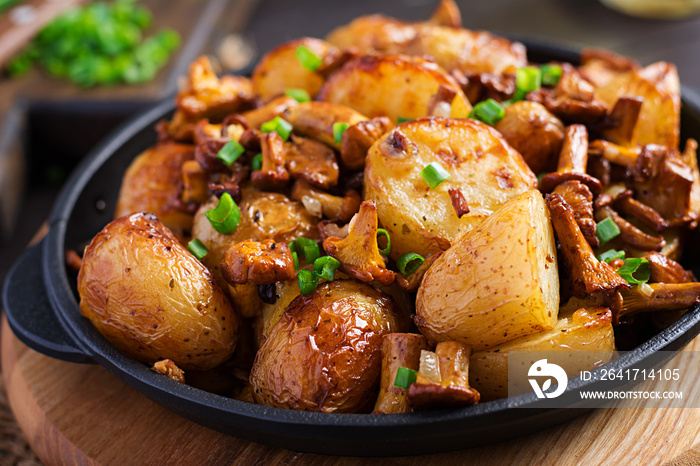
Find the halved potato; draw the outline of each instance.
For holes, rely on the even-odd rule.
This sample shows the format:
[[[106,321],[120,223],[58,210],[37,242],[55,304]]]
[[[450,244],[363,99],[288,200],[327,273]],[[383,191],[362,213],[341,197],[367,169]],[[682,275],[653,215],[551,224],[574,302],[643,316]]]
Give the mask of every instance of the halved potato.
[[[476,351],[494,347],[507,341],[554,327],[559,307],[559,284],[556,246],[547,208],[540,192],[532,189],[508,201],[494,214],[482,222],[475,230],[460,237],[454,245],[438,258],[425,275],[417,293],[415,322],[423,335],[433,342],[456,340],[470,346]]]
[[[392,241],[391,257],[395,259],[408,251],[425,255],[446,249],[458,235],[472,229],[509,199],[536,186],[536,178],[519,154],[507,144],[501,135],[492,128],[475,120],[432,118],[403,123],[377,140],[367,153],[364,182],[364,198],[376,200],[380,226],[389,231]],[[419,173],[431,162],[437,162],[450,174],[450,178],[432,189]],[[469,213],[459,218],[455,212],[448,189],[460,189],[469,207]]]
[[[596,97],[603,101],[611,108],[620,96],[638,96],[644,99],[634,132],[633,145],[657,144],[677,149],[679,145],[680,105],[680,83],[676,67],[668,62],[658,62],[638,70],[633,70],[615,77],[606,85],[596,89]]]
[[[555,327],[550,330],[522,337],[488,350],[473,353],[470,359],[470,385],[479,391],[483,400],[491,400],[509,396],[508,373],[508,353],[512,351],[545,351],[580,352],[574,354],[563,354],[559,357],[549,359],[548,362],[558,364],[570,374],[584,370],[588,370],[610,361],[615,350],[611,311],[604,307],[580,308],[574,312],[562,313]],[[529,365],[525,364],[520,372],[514,373],[514,381],[511,385],[511,395],[531,390],[530,385],[525,382]],[[533,355],[533,363],[540,358]],[[597,352],[595,354],[581,352]]]
[[[256,67],[251,78],[253,91],[264,100],[283,94],[288,89],[305,89],[311,97],[316,95],[324,82],[324,77],[303,67],[296,55],[297,49],[302,45],[322,59],[328,54],[338,51],[335,47],[323,40],[306,37],[287,42],[275,48],[264,56]]]
[[[387,116],[395,123],[399,118],[420,118],[428,116],[428,110],[431,97],[437,93],[441,85],[455,92],[455,96],[452,101],[449,116],[453,118],[466,118],[471,110],[471,105],[458,84],[445,72],[434,63],[423,58],[394,55],[368,55],[348,62],[343,68],[332,75],[320,90],[317,99],[350,107],[368,117]]]

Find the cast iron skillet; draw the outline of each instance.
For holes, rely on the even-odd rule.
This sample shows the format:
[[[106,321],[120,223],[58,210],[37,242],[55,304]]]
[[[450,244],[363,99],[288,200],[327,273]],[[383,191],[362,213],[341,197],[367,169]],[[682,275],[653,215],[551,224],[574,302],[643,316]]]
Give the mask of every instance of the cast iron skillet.
[[[481,445],[529,433],[568,420],[586,411],[578,394],[581,389],[609,389],[623,382],[601,381],[601,369],[592,372],[592,381],[571,380],[564,395],[571,409],[545,409],[533,393],[465,408],[396,415],[332,414],[285,410],[251,404],[209,393],[168,379],[120,353],[98,333],[90,323],[79,314],[74,274],[66,269],[63,255],[67,249],[79,250],[110,221],[124,171],[135,156],[156,142],[155,123],[173,112],[174,106],[170,98],[126,124],[89,156],[75,171],[59,196],[49,220],[50,229],[43,241],[26,252],[10,272],[3,291],[3,303],[12,329],[21,340],[36,350],[53,357],[74,362],[97,362],[121,379],[160,404],[189,419],[228,434],[269,445],[313,453],[360,456],[388,456],[424,454]],[[671,326],[632,351],[603,367],[618,370],[644,365],[650,367],[663,363],[669,357],[660,355],[659,351],[678,351],[700,333],[700,306],[696,306]],[[684,89],[682,120],[684,136],[700,136],[700,98]],[[554,60],[578,62],[578,53],[555,46],[529,43],[528,56],[533,63]],[[698,275],[700,260],[686,257],[685,263],[692,265]]]

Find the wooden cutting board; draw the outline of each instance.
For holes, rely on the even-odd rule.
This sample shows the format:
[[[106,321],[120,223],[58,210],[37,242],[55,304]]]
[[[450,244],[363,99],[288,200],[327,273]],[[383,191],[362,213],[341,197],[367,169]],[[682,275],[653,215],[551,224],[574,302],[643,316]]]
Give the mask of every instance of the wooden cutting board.
[[[189,421],[159,406],[97,365],[84,365],[57,361],[32,350],[16,339],[3,316],[1,336],[2,371],[11,407],[19,424],[38,456],[47,464],[166,464],[170,465],[275,464],[355,465],[369,463],[413,465],[438,464],[534,464],[586,464],[653,464],[700,465],[700,409],[662,409],[640,408],[595,410],[566,424],[513,440],[461,451],[428,456],[378,459],[321,456],[268,447],[221,434]],[[686,350],[700,351],[700,337],[692,342]],[[695,367],[685,373],[698,373]]]

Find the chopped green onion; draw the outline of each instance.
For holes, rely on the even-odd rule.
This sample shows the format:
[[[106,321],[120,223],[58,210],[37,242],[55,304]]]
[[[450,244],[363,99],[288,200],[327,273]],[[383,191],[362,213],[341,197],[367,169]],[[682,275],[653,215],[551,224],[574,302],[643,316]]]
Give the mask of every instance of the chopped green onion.
[[[348,129],[349,125],[348,123],[337,122],[333,124],[333,128],[334,140],[336,144],[340,144],[342,142],[342,138],[345,131]]]
[[[292,256],[295,270],[299,270],[299,263],[298,254],[296,251],[292,251]]]
[[[311,98],[308,92],[304,89],[287,89],[285,92],[286,95],[296,100],[297,102],[302,103],[311,101]]]
[[[609,263],[613,260],[620,259],[625,259],[626,254],[624,250],[618,251],[614,249],[611,249],[599,255],[598,258],[599,261],[603,261]]]
[[[188,243],[188,249],[196,258],[200,260],[207,255],[209,251],[203,243],[197,237]]]
[[[378,245],[379,245],[379,238],[383,235],[386,239],[386,247],[382,250],[380,245],[380,249],[379,250],[380,254],[385,255],[385,256],[390,254],[391,252],[391,239],[389,234],[387,230],[380,228],[379,228],[376,233]]]
[[[397,266],[399,270],[402,275],[409,275],[416,271],[423,263],[425,259],[420,255],[411,251],[400,256],[397,261]]]
[[[618,227],[611,218],[608,217],[601,221],[597,223],[596,228],[596,236],[600,241],[601,245],[606,243],[620,234],[620,231]]]
[[[624,263],[616,272],[629,283],[632,284],[642,284],[647,282],[650,277],[650,267],[648,259],[638,258],[627,258]]]
[[[314,261],[314,271],[316,275],[328,281],[333,281],[334,279],[335,271],[341,266],[340,262],[336,259],[330,256],[324,256],[319,258]]]
[[[498,123],[505,115],[505,111],[503,107],[493,99],[490,98],[485,101],[480,102],[474,106],[470,113],[469,118],[475,119],[492,126]]]
[[[428,184],[433,190],[435,188],[451,176],[438,162],[432,162],[425,167],[425,168],[421,170],[420,175]]]
[[[535,91],[541,87],[541,73],[539,68],[528,66],[516,70],[516,89],[524,93]]]
[[[251,161],[251,168],[254,172],[255,171],[261,170],[262,166],[262,155],[263,154],[259,153],[255,155]]]
[[[397,371],[394,383],[394,386],[407,390],[412,384],[416,382],[417,378],[417,371],[400,366]]]
[[[314,271],[304,270],[299,270],[298,275],[298,284],[302,295],[307,295],[315,291],[318,285],[319,278]]]
[[[299,237],[289,243],[288,245],[291,251],[296,252],[299,256],[303,253],[306,260],[307,264],[313,264],[314,262],[320,255],[319,245],[315,241],[308,238]]]
[[[304,45],[300,45],[296,50],[295,54],[301,65],[306,69],[310,71],[316,71],[322,63],[322,59],[308,48]]]
[[[215,230],[222,234],[227,235],[233,232],[237,227],[240,221],[240,210],[229,193],[225,192],[221,197],[216,208],[207,211],[205,214],[208,219]]]
[[[217,154],[217,158],[223,161],[225,164],[230,166],[232,164],[245,152],[245,148],[237,142],[232,140],[228,142],[221,148]]]
[[[412,118],[402,117],[403,116],[398,116],[397,119],[397,123],[400,124],[406,122],[414,120]]]
[[[557,85],[563,73],[563,69],[560,65],[552,64],[545,64],[540,67],[541,75],[541,81],[542,85],[553,86]]]
[[[264,133],[276,132],[284,141],[287,141],[292,130],[292,125],[285,120],[278,116],[275,117],[275,118],[262,124],[261,127],[261,132]]]

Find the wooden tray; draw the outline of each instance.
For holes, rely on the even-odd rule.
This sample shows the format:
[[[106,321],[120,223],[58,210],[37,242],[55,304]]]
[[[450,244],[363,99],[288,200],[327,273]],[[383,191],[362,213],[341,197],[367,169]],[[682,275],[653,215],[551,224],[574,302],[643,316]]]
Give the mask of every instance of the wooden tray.
[[[507,442],[455,452],[425,456],[397,458],[342,458],[300,453],[265,446],[222,434],[189,421],[161,407],[115,377],[101,366],[62,362],[33,351],[16,339],[3,316],[1,333],[2,371],[10,404],[19,424],[37,455],[47,464],[258,464],[337,464],[342,465],[371,463],[412,465],[439,464],[586,464],[655,464],[700,465],[700,408],[673,409],[632,408],[598,410],[565,424]],[[685,351],[700,351],[700,336],[687,347]],[[697,372],[696,366],[683,373]]]

